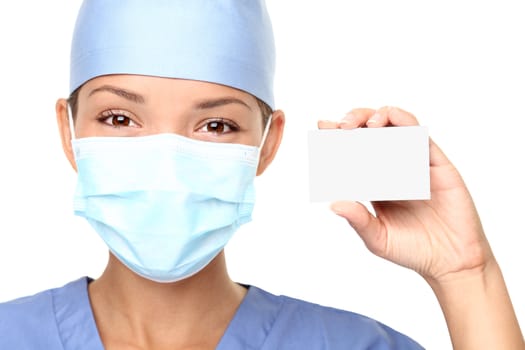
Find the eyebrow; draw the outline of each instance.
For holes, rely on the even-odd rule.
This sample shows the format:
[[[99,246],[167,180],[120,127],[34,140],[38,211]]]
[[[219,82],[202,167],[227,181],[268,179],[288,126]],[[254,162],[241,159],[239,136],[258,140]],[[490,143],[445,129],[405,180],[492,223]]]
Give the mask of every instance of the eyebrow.
[[[91,91],[89,95],[90,96],[94,95],[95,93],[102,92],[109,92],[133,102],[142,104],[145,103],[145,98],[141,95],[137,93],[114,86],[108,85],[104,85]]]
[[[195,106],[196,109],[211,109],[222,106],[232,104],[238,104],[244,106],[250,110],[251,112],[252,108],[249,105],[240,99],[233,97],[220,97],[222,98],[208,99],[204,100],[197,103]]]
[[[90,96],[100,92],[109,92],[133,102],[142,104],[145,103],[145,97],[137,93],[114,86],[110,85],[104,85],[91,91],[89,95]],[[221,98],[208,99],[197,102],[194,109],[211,109],[231,104],[238,104],[243,106],[247,108],[251,111],[252,109],[249,105],[240,99],[233,97],[219,97]]]

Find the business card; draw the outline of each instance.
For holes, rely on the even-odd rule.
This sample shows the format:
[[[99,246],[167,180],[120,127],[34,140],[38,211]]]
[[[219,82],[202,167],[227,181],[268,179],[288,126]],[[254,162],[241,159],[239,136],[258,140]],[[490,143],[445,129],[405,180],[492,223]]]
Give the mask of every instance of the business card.
[[[421,126],[407,126],[403,127],[360,128],[348,130],[340,129],[329,129],[313,130],[308,132],[309,179],[310,201],[319,202],[342,200],[377,201],[404,200],[423,200],[430,199],[429,140],[428,128]]]

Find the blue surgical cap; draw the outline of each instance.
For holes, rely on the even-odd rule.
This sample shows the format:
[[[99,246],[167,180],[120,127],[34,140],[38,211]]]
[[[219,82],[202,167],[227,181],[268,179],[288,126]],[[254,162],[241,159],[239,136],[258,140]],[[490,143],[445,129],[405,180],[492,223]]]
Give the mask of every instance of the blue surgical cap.
[[[92,78],[110,74],[132,74],[197,80],[221,84],[245,91],[257,97],[274,109],[273,82],[275,67],[275,49],[271,23],[263,0],[84,0],[78,15],[73,38],[71,56],[70,93]]]

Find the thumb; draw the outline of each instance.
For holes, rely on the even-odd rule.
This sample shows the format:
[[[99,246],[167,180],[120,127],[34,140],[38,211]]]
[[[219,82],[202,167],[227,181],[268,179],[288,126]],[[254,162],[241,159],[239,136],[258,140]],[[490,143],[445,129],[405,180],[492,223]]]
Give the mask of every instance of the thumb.
[[[333,212],[347,220],[364,242],[368,249],[373,253],[379,256],[383,257],[385,254],[387,246],[387,240],[386,229],[380,220],[369,212],[367,208],[362,203],[351,201],[340,201],[332,203],[330,207]]]

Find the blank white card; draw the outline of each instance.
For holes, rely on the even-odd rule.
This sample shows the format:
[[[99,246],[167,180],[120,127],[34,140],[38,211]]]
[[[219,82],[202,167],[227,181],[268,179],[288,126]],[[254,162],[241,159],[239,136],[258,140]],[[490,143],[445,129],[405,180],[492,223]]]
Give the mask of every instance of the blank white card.
[[[349,130],[335,129],[311,130],[308,136],[310,201],[315,202],[343,200],[377,201],[396,200],[421,200],[430,199],[430,181],[428,128],[420,126],[402,127],[362,128]]]

